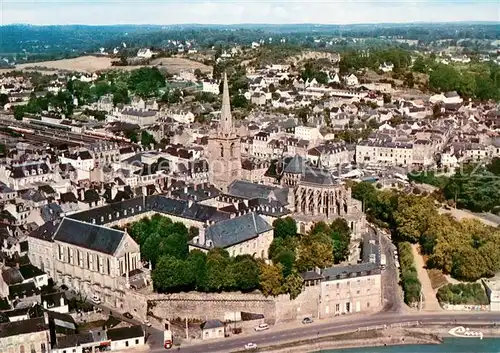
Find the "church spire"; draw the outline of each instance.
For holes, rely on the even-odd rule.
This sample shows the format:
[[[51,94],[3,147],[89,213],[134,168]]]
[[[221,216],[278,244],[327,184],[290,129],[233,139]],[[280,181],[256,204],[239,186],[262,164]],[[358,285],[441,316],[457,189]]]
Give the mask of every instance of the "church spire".
[[[233,125],[231,112],[229,91],[226,72],[224,72],[223,83],[223,90],[222,105],[220,123],[221,132],[225,134],[231,134],[233,131]]]

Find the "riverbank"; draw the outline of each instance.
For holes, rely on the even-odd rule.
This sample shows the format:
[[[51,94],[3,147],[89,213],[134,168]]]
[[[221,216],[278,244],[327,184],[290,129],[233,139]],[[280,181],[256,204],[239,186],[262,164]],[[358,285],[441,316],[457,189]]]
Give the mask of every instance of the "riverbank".
[[[257,351],[261,352],[284,353],[293,353],[316,352],[329,349],[386,346],[406,344],[438,344],[443,341],[440,337],[431,333],[423,332],[414,329],[402,328],[390,328],[382,330],[370,330],[326,336],[264,347],[260,347]]]
[[[403,345],[434,345],[443,343],[444,337],[453,337],[447,332],[455,326],[441,325],[427,325],[418,327],[396,328],[378,329],[318,337],[293,342],[289,342],[258,348],[257,352],[286,353],[293,353],[316,352],[330,350],[356,348],[377,347]],[[475,325],[467,325],[472,330],[482,331],[484,337],[500,337],[500,327]]]

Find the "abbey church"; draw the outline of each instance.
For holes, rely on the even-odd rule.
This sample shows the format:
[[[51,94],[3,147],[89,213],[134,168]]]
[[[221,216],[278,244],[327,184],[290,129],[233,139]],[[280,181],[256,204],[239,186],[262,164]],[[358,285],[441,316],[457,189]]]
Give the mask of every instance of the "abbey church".
[[[269,185],[259,184],[243,180],[242,173],[241,138],[234,126],[231,112],[229,91],[226,73],[224,75],[222,105],[220,121],[217,130],[210,135],[207,150],[209,165],[209,181],[223,192],[218,199],[219,206],[230,205],[243,213],[252,206],[271,223],[275,219],[283,216],[290,215],[297,220],[301,232],[307,231],[315,222],[332,220],[339,216],[345,218],[350,226],[354,236],[360,236],[365,230],[366,222],[361,203],[351,198],[351,191],[345,184],[334,178],[328,170],[317,168],[309,165],[306,160],[298,156],[291,156],[286,163],[281,174],[275,184]]]

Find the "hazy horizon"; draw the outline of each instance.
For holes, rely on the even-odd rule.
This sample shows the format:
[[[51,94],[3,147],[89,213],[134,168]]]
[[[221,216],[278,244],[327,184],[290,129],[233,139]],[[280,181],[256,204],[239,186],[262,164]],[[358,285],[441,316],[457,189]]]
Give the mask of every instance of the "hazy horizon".
[[[253,1],[237,0],[231,1],[227,0],[205,1],[201,0],[169,1],[159,2],[155,0],[86,0],[0,0],[0,25],[16,24],[39,25],[145,25],[173,26],[178,25],[292,25],[307,24],[330,25],[395,24],[411,24],[500,22],[500,9],[498,0],[419,0],[415,1],[353,0],[325,0],[299,1],[257,0]]]

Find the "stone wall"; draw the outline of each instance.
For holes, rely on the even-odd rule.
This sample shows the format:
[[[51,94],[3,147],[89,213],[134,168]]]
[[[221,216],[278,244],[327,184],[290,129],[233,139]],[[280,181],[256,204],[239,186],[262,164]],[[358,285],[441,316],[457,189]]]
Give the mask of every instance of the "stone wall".
[[[71,316],[75,321],[77,323],[91,322],[103,320],[107,320],[109,316],[107,312],[106,315],[103,311],[99,312],[90,311],[90,312],[75,313],[70,313]]]
[[[444,310],[455,311],[490,311],[490,305],[459,305],[447,304],[443,304],[442,306]]]
[[[259,314],[263,314],[266,321],[272,324],[277,321],[276,312],[276,303],[274,298],[270,297],[267,298],[260,294],[224,293],[201,293],[191,292],[189,293],[183,293],[166,295],[158,294],[148,296],[148,310],[155,316],[160,318],[172,320],[177,318],[184,319],[186,318],[200,320],[217,319],[224,321],[229,317],[239,316],[240,311]]]

